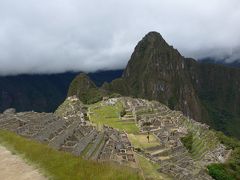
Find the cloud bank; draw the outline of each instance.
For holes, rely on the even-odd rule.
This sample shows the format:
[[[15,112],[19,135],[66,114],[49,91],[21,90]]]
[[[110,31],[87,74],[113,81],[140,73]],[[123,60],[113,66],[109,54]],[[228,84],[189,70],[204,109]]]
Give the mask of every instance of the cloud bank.
[[[16,0],[0,0],[0,74],[3,75],[27,73],[55,73],[67,71],[79,71],[92,72],[98,70],[118,69],[125,67],[136,44],[144,35],[150,31],[156,31],[160,32],[167,42],[179,50],[184,56],[197,58],[212,57],[221,58],[227,56],[229,61],[240,58],[240,0],[183,0],[179,1],[175,0],[77,0],[26,0],[22,1]]]

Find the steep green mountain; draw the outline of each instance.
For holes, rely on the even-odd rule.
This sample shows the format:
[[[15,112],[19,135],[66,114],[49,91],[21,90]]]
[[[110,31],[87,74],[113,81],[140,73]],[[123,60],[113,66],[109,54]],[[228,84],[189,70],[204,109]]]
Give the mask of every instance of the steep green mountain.
[[[108,91],[105,89],[96,85],[87,74],[82,73],[80,74],[74,78],[69,87],[67,95],[69,97],[76,95],[84,104],[92,104],[97,102],[101,100],[105,97],[118,97],[119,95],[119,94],[114,92]],[[109,83],[105,82],[103,85],[103,87]]]
[[[148,99],[151,100],[157,100],[171,108],[171,109],[180,110],[186,115],[194,119],[208,124],[215,129],[220,130],[227,134],[240,138],[240,131],[238,130],[240,126],[240,74],[240,69],[228,67],[221,65],[200,63],[193,59],[183,57],[180,53],[166,42],[158,32],[150,32],[137,44],[125,70],[122,77],[114,80],[110,83],[104,83],[102,88],[110,92],[115,92],[126,96],[130,96]]]
[[[178,51],[171,46],[170,47],[158,32],[150,32],[137,44],[121,79],[115,80],[109,85],[103,86],[110,91],[115,91],[121,94],[144,98],[157,100],[167,105],[172,109],[181,110],[188,116],[192,117],[197,120],[203,120],[205,115],[205,110],[201,103],[192,83],[191,76],[186,66],[186,60]]]
[[[68,96],[72,96],[76,95],[83,103],[87,104],[91,104],[101,100],[103,98],[104,94],[104,92],[98,89],[98,88],[95,84],[86,74],[82,73],[79,75],[71,82],[70,87],[68,91]]]

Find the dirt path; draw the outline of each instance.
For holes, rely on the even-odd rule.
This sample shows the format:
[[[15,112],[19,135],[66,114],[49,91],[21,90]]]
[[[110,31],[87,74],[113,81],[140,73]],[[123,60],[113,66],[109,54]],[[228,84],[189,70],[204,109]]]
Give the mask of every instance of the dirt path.
[[[29,165],[20,157],[16,155],[11,154],[11,152],[4,147],[0,145],[0,179],[3,180],[46,180],[47,178],[40,174],[38,170]]]

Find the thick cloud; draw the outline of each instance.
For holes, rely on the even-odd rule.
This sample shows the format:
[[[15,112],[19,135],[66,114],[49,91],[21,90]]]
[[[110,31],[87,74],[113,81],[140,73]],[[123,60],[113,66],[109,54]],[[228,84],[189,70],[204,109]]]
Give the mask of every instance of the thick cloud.
[[[240,57],[240,0],[234,0],[153,0],[55,0],[0,0],[0,74],[37,73],[51,73],[67,71],[71,70],[76,71],[93,71],[107,69],[114,69],[123,68],[126,64],[137,42],[149,31],[157,31],[161,33],[166,40],[176,48],[185,56],[197,58],[201,58],[210,56],[220,58],[224,56],[230,57],[229,61],[236,59]]]

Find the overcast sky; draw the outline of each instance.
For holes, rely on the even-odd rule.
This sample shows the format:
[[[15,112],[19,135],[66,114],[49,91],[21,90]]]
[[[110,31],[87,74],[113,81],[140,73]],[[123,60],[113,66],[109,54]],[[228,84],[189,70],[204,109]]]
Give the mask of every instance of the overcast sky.
[[[26,73],[52,73],[68,71],[83,71],[90,72],[98,70],[115,69],[124,68],[136,44],[144,35],[150,31],[157,31],[162,34],[165,40],[179,50],[185,57],[203,58],[208,56],[220,58],[223,56],[230,56],[229,61],[240,58],[240,0],[0,0],[0,75]]]

